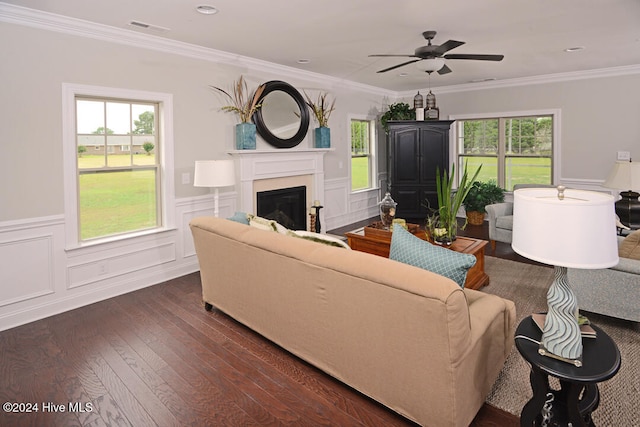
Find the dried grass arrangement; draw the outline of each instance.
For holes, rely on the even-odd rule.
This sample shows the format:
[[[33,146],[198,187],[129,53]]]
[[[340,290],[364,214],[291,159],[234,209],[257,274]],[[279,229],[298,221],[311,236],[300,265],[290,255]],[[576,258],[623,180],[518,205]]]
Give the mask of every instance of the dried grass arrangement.
[[[335,99],[333,99],[330,104],[327,99],[329,93],[320,93],[318,96],[317,101],[314,102],[306,92],[305,93],[306,103],[313,113],[315,118],[318,123],[319,127],[328,127],[328,121],[331,114],[335,108]]]
[[[246,81],[244,79],[241,75],[237,82],[235,82],[233,89],[233,96],[223,89],[215,86],[208,86],[211,88],[227,96],[232,103],[232,105],[223,106],[221,109],[226,112],[233,112],[239,115],[241,123],[249,123],[253,114],[261,107],[260,98],[264,90],[264,85],[260,85],[253,93],[249,92]]]

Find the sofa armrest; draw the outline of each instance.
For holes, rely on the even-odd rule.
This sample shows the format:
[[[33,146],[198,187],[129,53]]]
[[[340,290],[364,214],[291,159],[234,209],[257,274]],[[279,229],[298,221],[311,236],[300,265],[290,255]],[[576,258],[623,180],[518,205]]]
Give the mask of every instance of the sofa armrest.
[[[464,290],[468,302],[471,330],[471,337],[472,345],[484,336],[486,339],[486,331],[498,316],[503,324],[503,333],[500,337],[494,336],[491,338],[504,340],[502,347],[505,351],[504,355],[505,359],[509,354],[513,345],[514,334],[516,325],[516,314],[515,305],[512,301],[490,294],[468,289]]]
[[[640,282],[640,261],[632,259],[626,258],[619,258],[619,263],[615,266],[611,267],[610,269],[622,272],[631,274],[635,274],[639,276],[638,279]]]
[[[496,221],[498,217],[500,217],[513,214],[513,203],[509,202],[502,202],[504,203],[499,203],[487,205],[485,209],[487,213],[489,232],[489,236],[491,240],[495,240],[498,236],[497,235]]]
[[[493,219],[495,221],[496,218],[499,217],[513,214],[513,203],[507,202],[502,202],[504,203],[499,203],[487,205],[485,208],[487,212],[489,220]]]

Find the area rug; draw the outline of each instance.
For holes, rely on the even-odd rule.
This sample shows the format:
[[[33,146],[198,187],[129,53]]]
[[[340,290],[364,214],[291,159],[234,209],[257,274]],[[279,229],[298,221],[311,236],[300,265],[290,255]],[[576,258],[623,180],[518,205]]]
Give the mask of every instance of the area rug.
[[[640,324],[590,313],[585,313],[591,321],[607,333],[616,343],[621,353],[622,362],[618,375],[607,381],[599,384],[601,399],[599,407],[593,414],[593,422],[599,426],[640,426],[640,406],[638,402],[640,398]],[[553,279],[553,268],[527,264],[491,257],[485,257],[485,269],[490,278],[490,284],[481,290],[485,292],[495,294],[513,301],[516,306],[517,323],[533,312],[546,311],[546,292]],[[487,399],[487,403],[506,411],[519,416],[522,408],[532,396],[529,380],[530,367],[520,355],[514,346]],[[557,388],[559,383],[552,381],[552,387]]]

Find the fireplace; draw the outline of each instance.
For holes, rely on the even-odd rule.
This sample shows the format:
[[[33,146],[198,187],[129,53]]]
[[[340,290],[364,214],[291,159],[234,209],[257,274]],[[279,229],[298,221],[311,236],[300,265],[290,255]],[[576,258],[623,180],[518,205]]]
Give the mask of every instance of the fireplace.
[[[228,152],[237,159],[236,167],[239,172],[240,180],[239,210],[245,212],[254,212],[258,214],[258,207],[257,194],[261,192],[305,186],[306,190],[306,200],[302,199],[304,210],[302,222],[297,227],[305,231],[307,221],[306,214],[309,207],[318,199],[323,204],[324,196],[324,154],[332,149],[314,149],[270,150],[235,150]],[[325,213],[321,212],[321,216]]]
[[[266,218],[274,220],[289,229],[298,230],[306,230],[306,202],[307,198],[306,193],[306,186],[299,186],[265,191],[257,192],[257,215]]]

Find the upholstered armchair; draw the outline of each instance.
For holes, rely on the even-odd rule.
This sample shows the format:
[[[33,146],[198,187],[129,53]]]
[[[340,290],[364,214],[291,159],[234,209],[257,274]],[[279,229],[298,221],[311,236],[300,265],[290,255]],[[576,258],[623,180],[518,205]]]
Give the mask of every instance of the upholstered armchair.
[[[620,251],[620,257],[618,265],[606,269],[588,270],[569,268],[568,273],[569,283],[577,297],[579,308],[585,311],[633,321],[640,322],[640,258],[640,231],[637,231],[626,237],[618,236]],[[626,254],[623,248],[628,249]]]
[[[488,205],[484,208],[486,209],[489,227],[489,237],[492,250],[495,250],[497,241],[507,243],[512,243],[513,213],[513,202],[504,202]],[[521,188],[537,188],[541,187],[545,188],[556,187],[552,185],[534,184],[515,184],[514,190]]]

